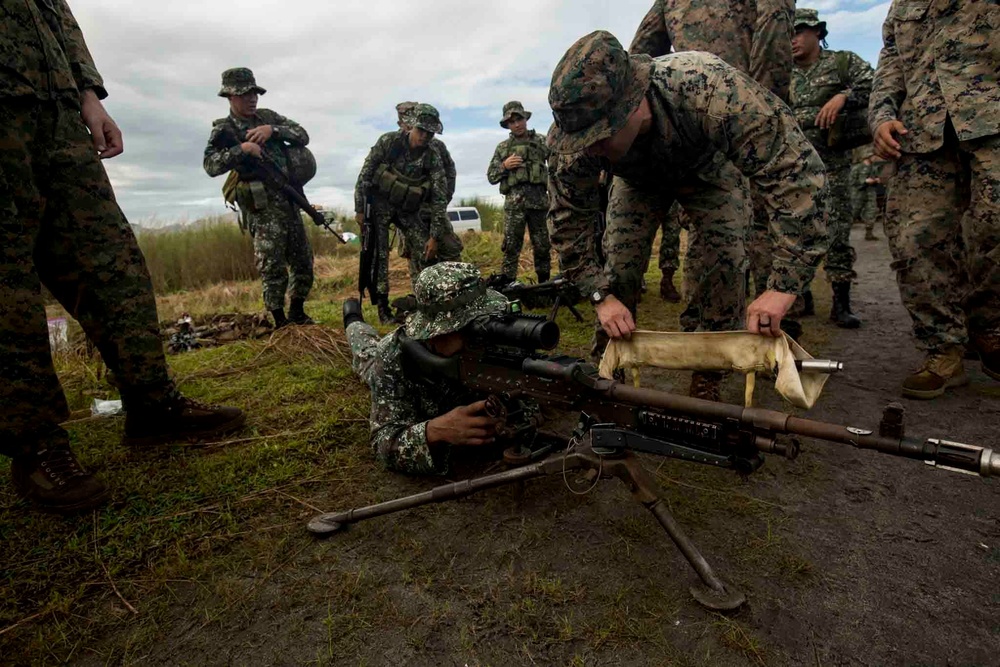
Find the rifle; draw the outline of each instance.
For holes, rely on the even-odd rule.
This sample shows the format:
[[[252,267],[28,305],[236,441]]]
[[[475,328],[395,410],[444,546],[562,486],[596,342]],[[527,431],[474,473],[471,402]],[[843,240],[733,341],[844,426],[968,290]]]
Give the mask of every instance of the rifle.
[[[792,461],[800,454],[800,436],[917,460],[948,470],[990,477],[1000,475],[1000,453],[988,448],[937,439],[923,439],[905,435],[902,406],[890,403],[876,431],[805,419],[772,410],[707,401],[648,388],[638,388],[600,377],[593,365],[576,358],[538,353],[555,347],[559,338],[559,326],[543,317],[509,314],[471,324],[464,349],[452,358],[437,357],[416,340],[402,340],[404,368],[434,380],[448,378],[470,390],[487,396],[486,413],[498,420],[497,438],[513,445],[503,453],[507,464],[521,466],[496,474],[440,486],[426,492],[344,512],[317,515],[307,524],[310,532],[324,537],[362,520],[431,503],[447,501],[487,489],[550,475],[563,475],[570,470],[584,471],[585,492],[602,478],[617,477],[630,489],[634,499],[651,511],[701,580],[689,589],[695,600],[711,610],[732,610],[744,604],[744,594],[718,577],[669,511],[652,476],[645,469],[636,451],[729,469],[747,475],[763,466],[765,454],[778,454]],[[577,413],[580,421],[571,438],[546,430],[533,405]],[[832,372],[840,369],[839,362],[809,360],[802,372]]]
[[[274,157],[263,151],[261,158],[248,159],[236,169],[242,180],[259,180],[272,190],[282,193],[290,201],[306,213],[316,225],[323,227],[331,233],[342,243],[347,242],[337,231],[330,226],[323,214],[315,209],[307,199],[301,186],[293,183]],[[223,124],[219,137],[224,141],[219,145],[224,148],[239,145],[244,142],[234,128],[227,124]]]
[[[359,262],[359,275],[358,284],[360,300],[364,299],[365,292],[367,289],[372,304],[376,305],[379,298],[378,289],[377,232],[371,216],[372,202],[366,186],[362,186],[362,197],[364,202],[363,215],[363,220],[361,224],[361,250]]]
[[[574,305],[582,300],[582,294],[573,282],[560,276],[544,282],[532,284],[508,280],[503,274],[494,274],[485,280],[488,287],[500,292],[511,301],[520,301],[525,307],[533,309],[552,306],[547,319],[554,321],[561,307],[566,307],[578,322],[584,319]]]

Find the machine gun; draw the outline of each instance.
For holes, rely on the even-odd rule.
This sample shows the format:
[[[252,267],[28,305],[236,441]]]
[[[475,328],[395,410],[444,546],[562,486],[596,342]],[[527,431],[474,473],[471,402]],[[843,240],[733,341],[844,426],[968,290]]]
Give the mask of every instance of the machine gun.
[[[499,421],[498,439],[514,444],[503,456],[510,465],[523,464],[503,472],[441,486],[426,492],[344,512],[317,515],[307,525],[311,533],[325,536],[361,520],[432,503],[463,497],[482,490],[549,475],[563,475],[570,470],[585,471],[584,484],[591,487],[601,478],[616,477],[624,482],[636,500],[649,509],[701,579],[689,589],[696,601],[713,610],[731,610],[743,605],[745,595],[718,577],[669,511],[652,476],[645,469],[636,451],[750,473],[763,466],[765,454],[778,454],[792,461],[800,453],[800,436],[922,461],[944,469],[989,477],[1000,475],[1000,453],[988,448],[937,439],[923,439],[904,435],[901,405],[889,404],[877,431],[805,419],[772,410],[714,402],[624,384],[600,377],[595,367],[579,359],[538,353],[555,347],[559,338],[559,326],[543,317],[509,314],[471,324],[464,349],[452,358],[434,356],[421,342],[407,339],[402,342],[406,369],[431,378],[448,378],[487,398],[486,412]],[[527,409],[533,404],[579,414],[579,424],[570,438],[546,431],[538,410]],[[833,372],[841,368],[838,362],[811,360],[800,365],[802,372]]]
[[[372,304],[376,305],[379,298],[378,286],[377,233],[372,216],[372,200],[367,187],[363,187],[362,193],[363,205],[363,219],[361,225],[361,249],[359,261],[359,275],[358,284],[360,299],[364,299],[365,291],[368,291]]]
[[[511,281],[501,274],[493,274],[485,280],[488,287],[500,292],[511,301],[520,301],[525,307],[534,309],[538,308],[551,307],[548,319],[554,321],[561,307],[566,307],[578,322],[583,320],[582,316],[574,306],[583,299],[580,291],[573,282],[560,276],[541,283],[523,283],[516,281]]]
[[[287,199],[306,213],[317,226],[321,226],[331,233],[342,243],[347,242],[337,231],[330,226],[325,216],[314,208],[306,197],[301,186],[293,182],[274,158],[262,150],[261,158],[247,158],[236,170],[244,181],[259,180],[269,189],[283,194]],[[244,141],[232,126],[222,125],[219,137],[219,147],[239,146]]]

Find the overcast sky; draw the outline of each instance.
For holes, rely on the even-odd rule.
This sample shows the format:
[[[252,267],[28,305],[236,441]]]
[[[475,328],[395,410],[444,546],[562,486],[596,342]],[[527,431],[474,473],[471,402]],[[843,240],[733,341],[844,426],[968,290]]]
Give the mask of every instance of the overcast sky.
[[[308,130],[319,167],[317,177],[305,188],[312,202],[346,210],[353,209],[353,186],[365,156],[379,134],[395,128],[395,104],[406,99],[431,103],[441,111],[445,140],[458,166],[457,197],[497,194],[484,175],[496,144],[507,136],[498,124],[503,103],[519,98],[534,115],[528,126],[544,132],[552,122],[546,95],[553,68],[569,45],[595,28],[612,31],[626,47],[653,0],[530,0],[514,2],[475,0],[241,0],[173,0],[167,4],[127,0],[69,0],[111,96],[104,103],[125,133],[125,154],[105,163],[123,208],[133,224],[160,224],[226,212],[221,199],[222,178],[211,179],[201,170],[202,156],[212,120],[228,114],[227,100],[217,97],[222,69],[241,65],[253,68],[259,85],[269,90],[259,103],[299,122]],[[890,2],[875,0],[812,0],[809,5],[820,10],[830,29],[829,47],[853,50],[875,65],[881,44],[880,30]]]

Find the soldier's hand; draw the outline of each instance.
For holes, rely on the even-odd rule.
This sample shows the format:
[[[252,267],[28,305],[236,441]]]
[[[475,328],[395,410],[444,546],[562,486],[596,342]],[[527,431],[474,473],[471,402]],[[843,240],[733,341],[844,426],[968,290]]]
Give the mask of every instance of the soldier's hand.
[[[477,446],[493,443],[496,431],[497,423],[495,419],[484,414],[486,401],[484,400],[469,405],[456,408],[445,414],[428,421],[426,427],[426,439],[429,444],[444,442],[459,446]]]
[[[834,96],[822,107],[815,120],[817,126],[822,129],[829,129],[835,122],[839,113],[845,107],[847,100],[847,96],[841,93]]]
[[[365,217],[364,213],[356,213],[356,218],[355,218],[358,225],[362,225],[364,223]]]
[[[608,295],[605,299],[595,306],[595,310],[604,331],[612,338],[630,338],[631,332],[635,330],[636,326],[631,313],[627,307],[613,295]]]
[[[249,130],[246,135],[247,141],[252,142],[259,145],[263,145],[272,135],[273,131],[273,127],[270,125],[262,125]]]
[[[81,93],[81,117],[91,134],[94,147],[101,159],[107,159],[120,155],[123,151],[123,137],[121,131],[105,109],[93,89],[88,88]]]
[[[241,149],[244,154],[248,154],[258,158],[262,157],[262,150],[259,144],[252,142],[248,141],[241,144]]]
[[[781,336],[781,320],[796,301],[796,295],[772,290],[767,290],[750,304],[747,310],[746,327],[751,333],[774,337]]]
[[[424,257],[425,261],[431,261],[436,257],[437,253],[438,244],[436,238],[430,237],[424,247],[425,253]]]
[[[896,133],[901,136],[908,134],[908,131],[900,121],[896,120],[891,120],[882,123],[876,130],[873,140],[874,147],[876,155],[886,160],[897,160],[901,155],[901,146],[895,138]]]
[[[524,164],[524,160],[522,157],[515,154],[512,154],[505,159],[502,163],[505,169],[509,170],[513,170],[519,168]]]

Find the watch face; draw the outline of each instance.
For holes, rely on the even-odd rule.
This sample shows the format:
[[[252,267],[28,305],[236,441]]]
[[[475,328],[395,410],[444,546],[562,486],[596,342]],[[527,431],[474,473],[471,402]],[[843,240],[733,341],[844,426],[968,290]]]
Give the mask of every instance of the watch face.
[[[602,296],[600,291],[595,291],[591,296],[591,300],[596,303],[598,303],[602,300]]]

